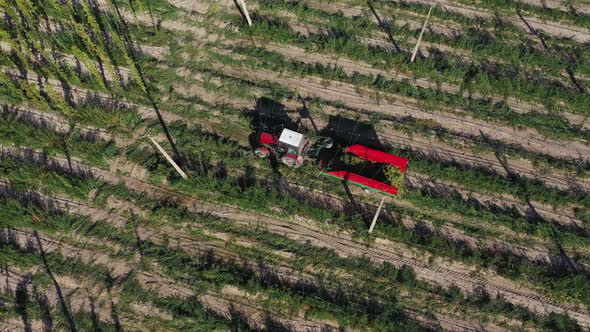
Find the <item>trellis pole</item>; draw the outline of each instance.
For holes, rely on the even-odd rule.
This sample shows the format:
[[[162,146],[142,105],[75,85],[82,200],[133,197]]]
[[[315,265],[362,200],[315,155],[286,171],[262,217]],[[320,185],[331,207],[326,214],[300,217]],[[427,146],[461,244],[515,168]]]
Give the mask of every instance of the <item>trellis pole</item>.
[[[427,17],[423,25],[418,39],[414,49],[411,57],[410,62],[414,62],[420,44],[430,16],[433,8],[435,6],[431,6],[428,13]]]
[[[252,22],[250,17],[249,14],[248,10],[244,1],[245,0],[238,0],[239,3],[242,8],[243,11],[249,26],[252,26]]]
[[[188,178],[186,174],[177,164],[165,151],[153,137],[149,136],[148,135],[149,138],[156,147],[160,152],[175,169],[181,176],[182,178],[186,179]]]
[[[384,203],[386,197],[384,195],[377,210],[375,214],[369,229],[368,232],[371,233],[372,233],[379,215]]]

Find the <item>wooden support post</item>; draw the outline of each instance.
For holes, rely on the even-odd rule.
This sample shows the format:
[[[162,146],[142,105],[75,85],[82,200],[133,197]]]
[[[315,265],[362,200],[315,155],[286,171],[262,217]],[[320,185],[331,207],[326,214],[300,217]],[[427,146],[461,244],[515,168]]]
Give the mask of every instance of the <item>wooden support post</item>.
[[[238,0],[238,1],[241,6],[245,16],[246,16],[247,21],[249,26],[252,26],[252,22],[250,17],[249,14],[248,10],[244,1],[245,0]]]
[[[368,232],[371,233],[372,233],[379,215],[384,203],[386,197],[384,195],[377,210],[375,214],[371,224]]]
[[[167,160],[176,170],[184,179],[188,178],[184,171],[183,171],[165,151],[159,144],[155,139],[150,136],[148,136],[149,138],[156,147],[164,156]]]
[[[431,6],[428,13],[427,17],[423,25],[418,39],[414,49],[411,57],[410,62],[414,62],[420,44],[430,16],[433,8],[433,6]]]

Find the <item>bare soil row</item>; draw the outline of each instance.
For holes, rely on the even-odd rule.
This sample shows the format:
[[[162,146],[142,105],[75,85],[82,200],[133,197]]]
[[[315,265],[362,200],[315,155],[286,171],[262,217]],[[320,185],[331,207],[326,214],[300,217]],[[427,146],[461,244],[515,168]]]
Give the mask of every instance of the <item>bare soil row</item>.
[[[428,89],[440,90],[448,93],[476,99],[488,99],[495,103],[500,102],[505,102],[515,113],[524,114],[532,112],[539,112],[548,113],[544,106],[537,103],[526,102],[515,97],[485,96],[478,92],[474,92],[469,95],[467,91],[461,91],[461,87],[456,85],[444,82],[435,82],[422,78],[417,78],[401,72],[386,72],[382,70],[374,68],[368,64],[358,61],[354,61],[344,58],[316,53],[309,53],[302,49],[292,46],[261,42],[260,45],[270,51],[281,54],[287,59],[312,64],[318,63],[327,66],[341,67],[343,71],[349,75],[354,75],[355,73],[377,77],[382,77],[398,81],[408,80],[416,86]],[[584,117],[580,115],[565,112],[560,114],[565,118],[574,126],[579,126],[582,128],[590,130],[590,122]]]
[[[511,196],[507,195],[497,198],[492,195],[486,195],[464,189],[454,184],[437,182],[433,183],[431,179],[427,179],[423,176],[415,173],[409,181],[420,188],[434,188],[438,191],[442,188],[444,193],[459,192],[465,200],[477,200],[480,204],[489,208],[494,208],[501,207],[508,210],[515,208],[524,216],[527,217],[534,213],[548,220],[556,222],[567,227],[586,228],[581,222],[573,217],[574,213],[573,210],[561,211],[537,202],[531,202],[524,204],[519,200]],[[25,115],[30,115],[36,117],[47,117],[51,120],[53,125],[58,127],[67,121],[61,120],[57,116],[28,109],[14,109],[16,112],[24,112]],[[171,115],[164,113],[165,120],[177,120],[184,121],[183,117]],[[153,118],[155,115],[151,112],[149,113],[143,112],[150,115],[146,118]],[[240,101],[240,106],[244,103]]]

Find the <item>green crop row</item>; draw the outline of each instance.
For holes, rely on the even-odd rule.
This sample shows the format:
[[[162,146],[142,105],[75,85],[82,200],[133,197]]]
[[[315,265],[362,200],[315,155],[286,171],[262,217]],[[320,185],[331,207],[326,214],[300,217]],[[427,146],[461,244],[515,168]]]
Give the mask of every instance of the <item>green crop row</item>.
[[[288,23],[278,18],[266,19],[260,17],[252,27],[242,28],[242,33],[254,37],[259,37],[286,44],[296,45],[313,52],[330,53],[336,53],[352,59],[364,61],[375,66],[398,70],[429,78],[435,81],[452,82],[460,85],[466,83],[476,88],[484,94],[498,94],[504,96],[515,96],[525,100],[531,100],[539,102],[554,110],[560,110],[564,108],[556,103],[557,99],[567,103],[570,110],[581,114],[585,114],[585,106],[588,102],[586,96],[549,80],[545,80],[537,75],[532,75],[520,69],[511,60],[509,65],[496,64],[492,65],[470,63],[449,54],[440,53],[438,57],[432,57],[411,64],[407,63],[407,54],[397,54],[364,44],[358,37],[356,32],[348,31],[337,32],[329,34],[313,34],[307,37],[296,33],[291,29]],[[498,47],[509,49],[513,52],[521,49],[498,41]],[[475,38],[469,45],[468,49],[478,49],[474,45],[481,45],[481,41]],[[436,36],[441,39],[432,41],[452,44],[448,37]],[[564,60],[556,58],[548,66],[556,66]],[[330,17],[336,16],[343,20],[351,19],[333,14],[323,13]],[[511,59],[519,59],[518,64],[523,62],[519,54],[511,57]],[[493,54],[503,54],[507,52],[496,49]],[[489,53],[481,58],[489,59]],[[306,12],[314,9],[305,8]],[[437,37],[429,35],[431,39]],[[469,42],[460,42],[464,44]]]

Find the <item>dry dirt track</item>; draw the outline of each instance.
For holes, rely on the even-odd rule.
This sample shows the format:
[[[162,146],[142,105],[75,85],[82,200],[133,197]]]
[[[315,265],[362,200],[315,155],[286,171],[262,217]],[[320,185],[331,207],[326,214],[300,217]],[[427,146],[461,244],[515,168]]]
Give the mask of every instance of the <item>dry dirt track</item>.
[[[423,232],[427,230],[433,234],[437,234],[451,242],[462,244],[475,250],[486,249],[496,253],[504,253],[523,258],[532,263],[541,264],[549,267],[577,269],[579,271],[590,271],[589,266],[566,257],[553,255],[546,247],[550,244],[544,243],[540,245],[530,245],[534,242],[531,238],[527,246],[505,240],[518,237],[507,229],[506,238],[479,238],[468,235],[453,224],[462,224],[462,216],[456,215],[446,217],[451,223],[436,226],[430,221],[426,219],[413,220],[408,217],[404,217],[401,223],[409,231]],[[312,199],[330,210],[343,209],[349,202],[336,195],[319,191],[313,191],[305,187],[290,183],[288,187],[303,191],[308,195],[312,195]],[[419,212],[423,212],[423,210],[414,206],[409,202],[398,200],[391,200],[392,204]],[[375,211],[378,206],[368,203],[361,203],[357,200],[356,204],[361,206],[366,211]],[[356,196],[362,196],[365,191],[352,187],[351,192]],[[382,213],[382,217],[392,220],[397,219],[386,211]],[[496,232],[501,231],[499,225],[493,225],[490,230]],[[481,224],[471,226],[486,229]]]
[[[458,149],[431,139],[415,137],[410,138],[402,133],[385,133],[392,145],[420,152],[446,160],[457,162],[465,165],[490,168],[499,173],[505,175],[507,174],[505,166],[497,157],[490,153],[483,152],[476,154],[463,150]],[[548,170],[542,172],[536,171],[534,166],[530,161],[522,159],[508,159],[507,164],[510,172],[531,179],[538,179],[550,186],[554,186],[562,190],[581,190],[586,192],[590,191],[590,181],[582,178],[578,178],[574,175],[568,175]],[[590,125],[586,119],[574,114],[566,113],[562,114],[574,124],[581,124],[586,127]],[[293,57],[301,56],[299,60],[306,61],[311,55],[294,51],[292,47],[285,46],[283,53],[287,54],[292,53]],[[358,64],[354,63],[354,67],[349,67],[346,60],[339,59],[334,61],[339,64],[347,63],[344,67],[352,71],[358,70]],[[522,106],[514,108],[516,111],[527,112],[533,110],[534,105]],[[428,86],[433,83],[417,80],[415,84]],[[273,50],[281,49],[268,44],[264,47],[269,47]],[[329,60],[329,56],[323,56],[314,54],[313,57],[323,57]],[[514,107],[517,101],[507,100]],[[181,30],[186,29],[182,25]]]
[[[548,220],[553,220],[560,224],[580,228],[584,228],[581,222],[572,217],[574,213],[570,210],[566,211],[555,210],[552,208],[539,203],[531,202],[531,205],[522,205],[523,203],[510,196],[505,195],[501,198],[497,198],[487,195],[483,195],[461,189],[452,184],[443,184],[439,183],[434,186],[431,180],[417,174],[409,177],[410,181],[415,184],[420,183],[419,187],[440,187],[441,185],[446,188],[451,186],[453,190],[457,189],[465,199],[476,199],[481,203],[488,206],[501,207],[508,209],[516,208],[522,215],[527,216],[533,213],[538,214]],[[10,111],[20,117],[26,117],[34,119],[35,121],[50,125],[59,131],[65,130],[69,125],[66,120],[54,115],[37,111],[27,107],[21,108],[11,107]],[[89,135],[95,135],[101,138],[106,139],[110,138],[106,132],[96,128],[82,128]],[[183,118],[175,115],[164,114],[166,120],[184,120]],[[154,114],[147,109],[139,114],[147,118],[153,118]],[[107,98],[105,95],[100,98]],[[76,99],[81,98],[76,95]],[[417,139],[414,135],[413,140]],[[86,91],[83,95],[88,93]],[[534,211],[530,211],[534,208]]]
[[[486,195],[464,189],[455,184],[436,181],[420,174],[409,173],[406,178],[410,185],[421,189],[428,188],[436,190],[437,192],[460,193],[464,200],[477,200],[481,205],[492,207],[499,207],[510,210],[515,209],[522,215],[527,217],[533,213],[545,219],[573,229],[583,229],[587,227],[581,221],[577,220],[573,217],[574,211],[570,209],[566,210],[558,210],[540,203],[532,201],[527,205],[510,195],[504,195],[500,197],[496,197],[493,195]],[[25,109],[13,108],[13,112],[18,116],[26,115],[35,119],[40,118],[47,125],[59,128],[66,123],[65,119],[55,115],[41,112],[28,108]],[[96,129],[85,129],[90,133]],[[316,124],[322,125],[321,121]]]
[[[119,291],[115,288],[109,292],[104,286],[92,285],[65,275],[54,275],[55,280],[64,299],[66,307],[70,314],[81,312],[90,313],[95,316],[99,321],[115,325],[114,318],[125,331],[131,331],[133,326],[141,326],[146,329],[142,324],[147,317],[154,317],[166,321],[172,320],[171,316],[164,314],[157,309],[145,303],[133,305],[132,311],[133,317],[121,316],[116,315],[119,299]],[[18,291],[27,294],[27,301],[35,302],[40,305],[48,306],[48,309],[61,310],[63,314],[61,300],[53,285],[44,290],[32,284],[33,278],[31,273],[44,271],[39,265],[36,270],[24,271],[15,267],[4,268],[0,273],[0,291],[9,295],[15,295]],[[34,331],[52,331],[65,330],[62,322],[46,316],[41,320],[29,318],[27,324]],[[22,319],[20,321],[0,322],[0,331],[29,331]]]
[[[461,165],[467,165],[471,167],[479,167],[488,168],[504,176],[508,176],[512,173],[519,176],[533,180],[537,179],[549,186],[553,186],[566,191],[571,190],[575,191],[580,190],[584,192],[590,192],[590,180],[584,178],[580,178],[573,174],[564,174],[563,172],[548,170],[547,172],[538,170],[531,161],[525,159],[507,158],[505,161],[498,158],[495,154],[483,152],[477,153],[467,150],[460,149],[444,143],[434,138],[428,138],[415,135],[411,137],[400,131],[387,131],[379,134],[391,145],[402,149],[406,149],[426,155],[436,160],[455,162]]]
[[[484,194],[469,190],[453,183],[436,180],[424,175],[408,172],[406,179],[410,186],[420,189],[431,189],[435,192],[446,193],[450,195],[456,193],[460,195],[464,201],[475,200],[481,205],[491,209],[498,208],[509,210],[515,209],[522,217],[528,217],[534,214],[539,217],[547,221],[572,229],[587,229],[590,225],[586,225],[574,216],[574,212],[572,208],[555,208],[539,202],[532,201],[524,202],[509,194]]]
[[[308,242],[313,245],[334,250],[341,257],[366,257],[377,263],[388,262],[397,267],[405,265],[413,268],[418,279],[446,287],[455,285],[468,295],[477,288],[484,287],[492,297],[500,295],[507,301],[525,307],[535,313],[544,315],[552,312],[566,313],[586,328],[590,328],[590,316],[586,309],[575,306],[551,302],[535,292],[497,275],[490,270],[477,269],[457,263],[437,259],[433,262],[429,262],[427,257],[415,253],[410,249],[400,244],[378,239],[373,246],[359,243],[346,234],[334,234],[326,232],[310,222],[302,219],[294,220],[277,219],[220,204],[214,205],[200,201],[165,188],[152,185],[131,177],[121,177],[106,171],[78,164],[75,168],[85,169],[100,179],[112,183],[124,182],[130,189],[139,192],[145,192],[155,199],[174,199],[194,213],[208,214],[231,220],[241,225],[252,227],[263,227],[269,231],[303,243]],[[67,160],[56,160],[52,162],[66,164]]]
[[[577,3],[573,3],[570,8],[567,1],[559,0],[519,0],[522,2],[534,6],[542,8],[546,8],[557,9],[564,11],[574,11],[578,13],[590,14],[590,4],[579,1]]]
[[[410,138],[405,135],[398,133],[385,133],[384,135],[391,139],[388,141],[395,146],[400,146],[414,151],[425,152],[431,155],[465,164],[472,166],[488,167],[501,174],[506,174],[506,167],[492,154],[481,153],[475,154],[454,148],[447,145],[439,143],[429,139],[416,137]],[[577,190],[590,191],[590,181],[585,179],[575,178],[575,176],[562,174],[558,172],[547,171],[540,174],[528,160],[518,159],[511,159],[507,163],[511,172],[530,179],[539,179],[549,185],[557,187],[563,190]],[[578,115],[571,114],[569,115],[571,123],[584,123],[585,119],[580,119]],[[563,154],[567,157],[576,157],[576,154],[569,151]],[[188,26],[183,25],[180,27],[175,27],[183,30],[188,29]],[[542,138],[538,145],[543,146],[545,143]],[[557,149],[561,151],[566,151],[558,146]],[[181,7],[187,4],[181,3]],[[477,131],[475,134],[480,135]]]
[[[171,249],[180,249],[192,255],[199,257],[212,254],[217,259],[221,259],[228,263],[239,264],[241,268],[255,273],[261,278],[278,278],[281,282],[290,284],[294,287],[300,287],[304,284],[317,285],[316,277],[305,273],[295,271],[288,267],[275,265],[271,266],[250,262],[224,247],[227,243],[216,240],[198,241],[191,237],[187,233],[168,226],[160,227],[158,231],[149,230],[137,225],[136,230],[139,241],[149,241],[159,245],[166,243]],[[48,196],[41,194],[36,194],[47,209],[57,209],[65,212],[88,216],[97,221],[106,221],[117,228],[125,226],[120,222],[126,219],[115,213],[106,210],[93,208],[84,203],[56,195]],[[506,331],[493,323],[479,324],[473,321],[466,321],[434,312],[435,321],[421,316],[421,312],[411,308],[406,308],[407,312],[426,326],[441,327],[445,331],[481,331],[484,327],[486,331]],[[131,271],[107,265],[103,255],[94,255],[89,251],[73,247],[64,246],[62,240],[58,243],[46,236],[40,235],[44,250],[54,252],[60,246],[60,254],[65,257],[78,259],[83,258],[86,264],[94,262],[109,267],[116,277],[121,277]],[[150,288],[163,287],[165,294],[179,296],[186,298],[191,296],[191,290],[171,286],[172,282],[146,274],[142,274],[139,279]],[[223,312],[225,303],[219,304],[219,296],[204,295],[204,304],[215,303],[216,312]],[[74,311],[89,311],[89,305],[88,298],[80,298],[75,301],[70,297],[70,303],[74,302],[76,306]],[[10,230],[12,236],[4,236],[5,239],[10,238],[16,240],[22,244],[23,240],[29,233],[16,230]],[[296,330],[317,330],[317,324],[304,323],[298,320]],[[107,309],[98,313],[100,317],[109,317]],[[50,302],[57,307],[57,300],[54,295]],[[71,289],[65,293],[76,293],[76,289]],[[124,326],[132,326],[130,322],[125,321]],[[337,328],[328,324],[325,328]],[[254,313],[260,317],[260,323],[264,317]],[[151,312],[159,312],[152,308]]]

